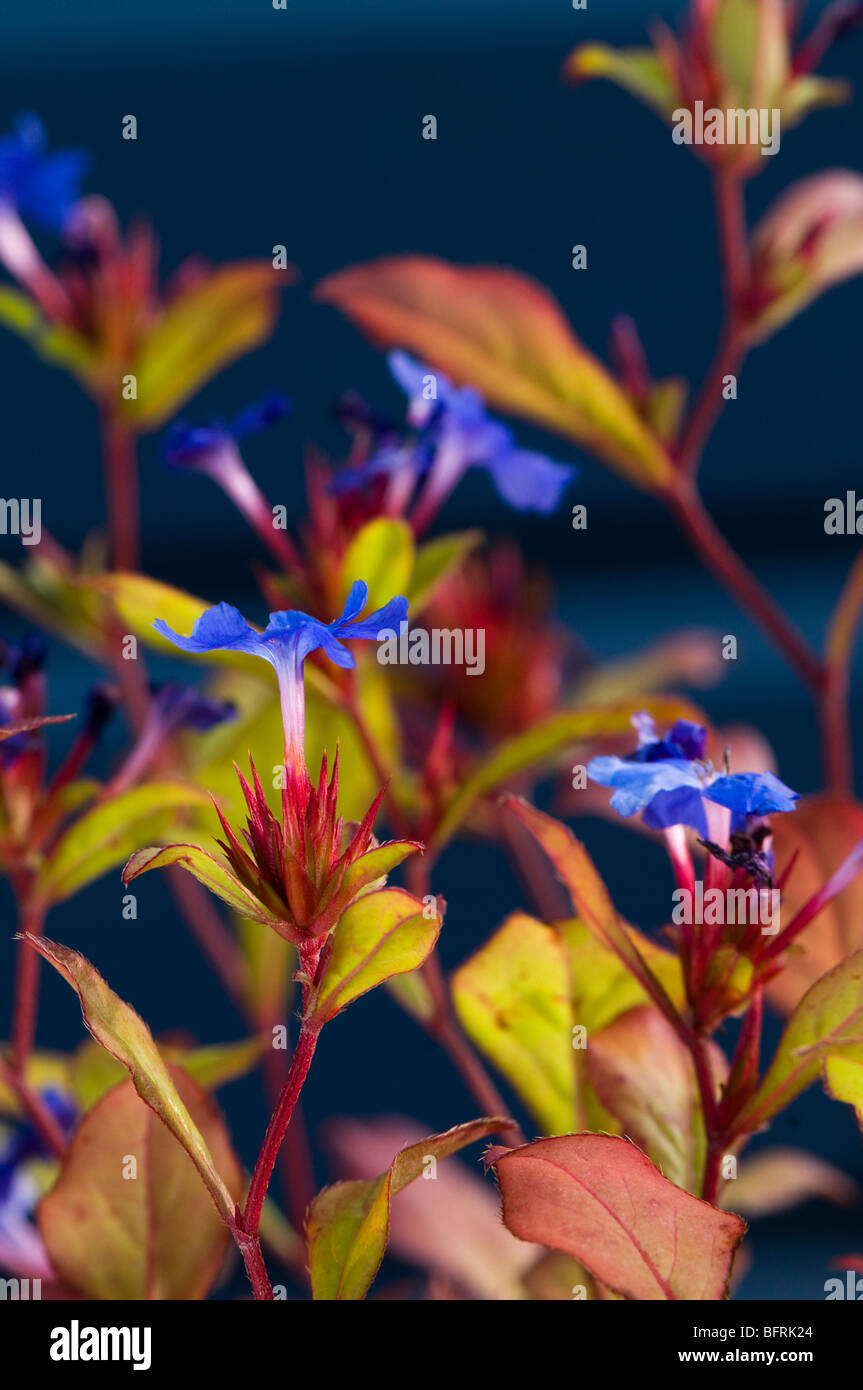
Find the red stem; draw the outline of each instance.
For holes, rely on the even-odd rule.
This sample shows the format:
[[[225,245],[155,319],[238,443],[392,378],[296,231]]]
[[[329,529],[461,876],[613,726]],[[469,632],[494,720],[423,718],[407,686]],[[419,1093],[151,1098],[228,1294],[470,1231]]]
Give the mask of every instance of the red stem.
[[[669,495],[668,501],[673,514],[695,550],[720,583],[729,591],[746,613],[750,614],[770,637],[814,695],[820,695],[825,685],[825,672],[822,663],[781,608],[759,582],[718,530],[705,509],[701,499],[693,487],[681,486]]]
[[[105,406],[102,415],[102,439],[103,465],[107,504],[111,567],[116,570],[136,571],[139,564],[139,489],[135,434],[120,418],[116,410]]]
[[[39,974],[41,959],[39,953],[27,941],[21,940],[18,944],[12,1026],[12,1049],[13,1065],[17,1074],[23,1078],[35,1036],[38,1004]],[[43,907],[27,902],[26,898],[19,906],[21,931],[37,937],[43,935],[45,911]]]
[[[304,1020],[302,1025],[287,1079],[265,1135],[252,1177],[243,1213],[242,1222],[245,1233],[257,1239],[262,1207],[279,1150],[307,1075],[317,1045],[319,1027],[310,1027]]]

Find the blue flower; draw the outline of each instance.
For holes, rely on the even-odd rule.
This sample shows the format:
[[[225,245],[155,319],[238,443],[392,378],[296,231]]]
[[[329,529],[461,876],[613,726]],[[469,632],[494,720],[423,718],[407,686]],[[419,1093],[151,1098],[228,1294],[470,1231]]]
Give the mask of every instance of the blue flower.
[[[538,453],[516,448],[511,430],[487,416],[481,395],[471,387],[456,388],[444,374],[433,371],[402,352],[393,352],[387,357],[391,372],[409,398],[408,421],[421,430],[423,440],[435,446],[434,469],[444,474],[448,492],[471,465],[486,468],[501,499],[517,510],[550,513],[558,506],[563,490],[575,473],[574,467],[555,462]]]
[[[303,612],[291,610],[272,613],[264,633],[256,632],[233,605],[221,603],[207,610],[195,621],[191,635],[176,634],[163,620],[156,620],[153,625],[162,635],[181,649],[191,653],[204,653],[216,650],[242,651],[266,659],[276,671],[280,692],[285,733],[286,759],[296,763],[302,762],[304,738],[304,712],[303,665],[310,653],[320,648],[339,667],[349,669],[355,667],[355,658],[343,644],[345,640],[375,640],[384,628],[398,628],[407,618],[408,603],[405,597],[396,597],[364,618],[359,617],[368,600],[368,586],[358,580],[352,586],[340,616],[328,625]]]
[[[170,467],[207,472],[213,456],[226,448],[232,449],[240,438],[270,429],[290,413],[291,404],[285,396],[272,394],[262,400],[241,410],[230,424],[215,420],[206,425],[189,425],[179,420],[168,431],[163,447],[163,459]]]
[[[0,138],[0,202],[12,206],[22,215],[53,231],[60,231],[70,210],[80,197],[80,183],[89,161],[83,151],[67,150],[47,154],[44,127],[35,115],[25,114],[16,119],[13,133]]]
[[[731,810],[733,827],[744,824],[747,816],[764,816],[774,813],[795,811],[799,795],[770,772],[742,773],[725,775],[715,779],[705,793],[708,799]]]
[[[645,811],[645,822],[655,828],[663,828],[672,824],[689,824],[706,835],[706,821],[701,800],[703,774],[691,761],[670,757],[652,761],[628,759],[610,756],[592,758],[587,767],[588,777],[601,785],[616,788],[610,804],[622,817],[629,817],[639,811]]]
[[[706,728],[687,720],[678,720],[663,739],[658,736],[652,716],[643,711],[631,719],[638,733],[638,749],[628,757],[595,757],[586,767],[591,780],[616,789],[610,805],[625,818],[642,810],[645,827],[664,830],[674,825],[688,825],[706,838],[708,830],[704,799],[732,810],[732,829],[744,825],[747,817],[794,810],[798,795],[770,772],[729,774],[717,777],[705,760]]]

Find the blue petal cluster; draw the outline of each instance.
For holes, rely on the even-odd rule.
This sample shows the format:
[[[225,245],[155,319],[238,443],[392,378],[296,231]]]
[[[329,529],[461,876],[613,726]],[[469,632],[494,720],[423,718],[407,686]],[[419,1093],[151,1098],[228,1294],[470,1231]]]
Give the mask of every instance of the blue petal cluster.
[[[84,151],[68,150],[47,154],[45,131],[37,117],[26,113],[16,119],[12,134],[0,137],[0,202],[12,206],[22,215],[55,232],[61,230],[70,210],[80,197],[80,183],[89,161]]]

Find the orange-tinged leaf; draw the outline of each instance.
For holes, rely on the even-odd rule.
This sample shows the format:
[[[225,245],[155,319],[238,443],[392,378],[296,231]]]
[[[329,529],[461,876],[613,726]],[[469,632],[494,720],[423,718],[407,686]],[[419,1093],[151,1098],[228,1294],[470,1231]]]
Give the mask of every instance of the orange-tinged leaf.
[[[357,1180],[338,1183],[324,1189],[311,1203],[307,1228],[310,1272],[314,1299],[322,1300],[357,1300],[363,1298],[376,1274],[385,1251],[389,1232],[390,1204],[393,1197],[422,1173],[429,1157],[438,1162],[468,1145],[505,1127],[508,1121],[499,1117],[480,1119],[457,1126],[443,1134],[429,1136],[398,1152],[387,1170],[374,1181]]]
[[[81,1123],[70,1146],[58,1180],[38,1208],[38,1226],[53,1266],[63,1284],[87,1297],[100,1300],[203,1299],[219,1271],[231,1234],[216,1212],[191,1159],[127,1080],[103,1096]],[[171,1068],[171,1080],[199,1132],[203,1135],[235,1199],[240,1196],[243,1179],[223,1123],[213,1103],[180,1067]]]
[[[598,1134],[580,1134],[541,1140],[497,1155],[495,1162],[506,1226],[518,1237],[570,1254],[616,1294],[632,1300],[718,1300],[726,1296],[733,1255],[747,1227],[741,1218],[719,1210],[673,1185],[635,1145],[623,1138]]]
[[[461,384],[479,389],[489,406],[526,419],[573,440],[612,465],[638,486],[655,491],[670,483],[673,471],[667,455],[608,371],[578,340],[554,296],[528,276],[502,267],[454,265],[433,257],[404,255],[351,267],[328,276],[317,286],[316,297],[337,307],[378,345],[408,349]]]
[[[783,925],[789,924],[798,910],[830,877],[863,836],[863,805],[842,797],[818,796],[800,801],[794,815],[776,816],[773,821],[773,843],[777,872],[782,872],[796,853],[794,865],[782,892],[781,908]],[[811,922],[795,942],[795,950],[785,957],[783,971],[768,985],[767,996],[773,1006],[788,1014],[811,985],[849,955],[863,947],[863,876],[858,876]]]
[[[24,934],[21,938],[46,959],[78,994],[85,1024],[97,1042],[126,1067],[141,1098],[159,1117],[190,1156],[223,1219],[229,1221],[234,1217],[235,1199],[217,1167],[206,1141],[189,1112],[147,1026],[134,1009],[115,994],[88,960],[76,951],[48,939]]]

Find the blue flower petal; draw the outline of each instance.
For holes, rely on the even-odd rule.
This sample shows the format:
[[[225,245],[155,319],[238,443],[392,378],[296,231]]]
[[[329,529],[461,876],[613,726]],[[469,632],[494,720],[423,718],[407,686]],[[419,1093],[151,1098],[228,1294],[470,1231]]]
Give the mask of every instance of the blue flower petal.
[[[644,809],[642,820],[645,826],[652,829],[666,829],[675,825],[685,825],[690,827],[706,839],[708,831],[707,821],[701,792],[689,787],[681,787],[674,790],[659,792]]]
[[[487,461],[486,465],[498,493],[505,502],[519,511],[533,511],[548,514],[556,510],[566,486],[575,473],[574,468],[553,461],[536,452],[509,448]]]
[[[708,799],[730,809],[737,815],[767,815],[773,813],[793,811],[800,796],[770,772],[730,774],[716,779],[705,792]]]
[[[689,761],[669,759],[652,762],[634,762],[612,756],[594,757],[587,766],[587,774],[594,782],[617,789],[611,800],[611,807],[626,818],[647,807],[660,792],[669,792],[686,786],[701,791],[702,783],[696,768]]]

